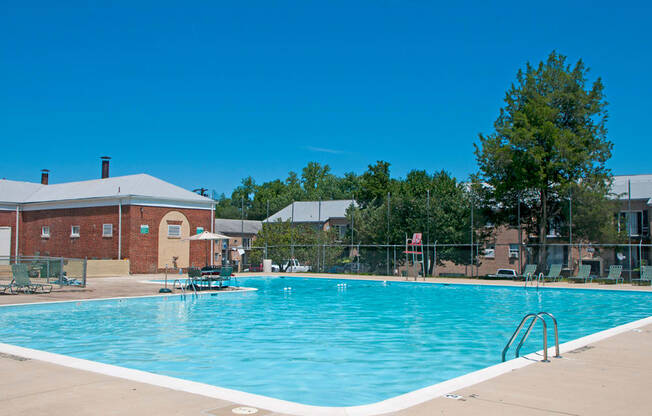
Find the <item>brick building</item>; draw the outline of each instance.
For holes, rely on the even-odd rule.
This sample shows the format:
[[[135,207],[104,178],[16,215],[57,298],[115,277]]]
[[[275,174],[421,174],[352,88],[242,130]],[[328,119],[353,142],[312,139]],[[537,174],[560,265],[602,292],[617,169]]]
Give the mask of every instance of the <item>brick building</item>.
[[[108,178],[108,159],[103,168],[102,179],[48,185],[48,173],[43,171],[41,183],[0,180],[0,261],[7,262],[9,256],[57,256],[94,259],[129,259],[130,273],[150,273],[160,271],[166,267],[182,269],[205,264],[208,251],[204,242],[191,242],[183,238],[205,230],[213,231],[214,201],[146,174],[141,174]]]

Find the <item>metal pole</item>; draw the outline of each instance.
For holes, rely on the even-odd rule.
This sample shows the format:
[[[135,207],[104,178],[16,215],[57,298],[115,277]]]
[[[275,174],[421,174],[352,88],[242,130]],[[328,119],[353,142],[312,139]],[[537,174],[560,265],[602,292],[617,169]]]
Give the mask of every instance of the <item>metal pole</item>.
[[[473,254],[474,232],[473,222],[474,220],[473,216],[474,212],[474,204],[473,195],[471,191],[471,226],[470,224],[471,231],[471,235],[470,242],[471,240],[470,253],[471,253],[470,258],[471,277],[473,277],[473,270],[474,258]]]
[[[521,206],[520,192],[518,196],[517,213],[518,228],[519,250],[519,259],[518,257],[519,265],[519,273],[522,273],[522,247],[523,241],[522,237],[521,216],[520,210]]]
[[[318,239],[318,243],[322,243],[322,234],[324,230],[323,228],[324,228],[322,224],[321,223],[321,205],[322,201],[321,196],[319,200],[318,211],[318,223],[320,228],[319,230]],[[317,260],[317,270],[319,273],[320,269],[320,255],[319,250],[320,244],[317,244],[317,256],[316,254]]]
[[[351,205],[352,208],[351,213],[351,241],[350,254],[353,255],[354,237],[354,209],[355,209],[352,202]],[[355,195],[354,198],[355,200]]]
[[[569,191],[569,246],[570,244],[569,251],[569,258],[568,262],[570,268],[573,260],[572,257],[572,188],[570,188]],[[581,261],[581,256],[580,259]]]
[[[292,201],[291,216],[291,226],[290,230],[291,244],[291,259],[294,259],[294,241],[293,237],[294,219],[294,201]]]
[[[433,263],[433,277],[437,276],[436,275],[436,270],[437,264],[436,266],[437,258],[437,239],[434,244],[434,251],[433,256],[434,254]]]
[[[19,205],[16,205],[16,222],[15,231],[16,235],[15,236],[15,255],[16,259],[14,260],[17,260],[19,255],[19,230],[20,214]]]
[[[265,259],[268,259],[268,240],[265,231],[265,236],[264,234],[265,240]],[[267,228],[269,227],[268,223],[269,215],[269,201],[268,199],[266,204],[267,206],[267,214],[265,222],[267,223]]]
[[[405,234],[405,255],[406,275],[406,280],[408,280],[409,274],[409,266],[408,247],[408,236],[406,232]]]
[[[631,180],[628,180],[628,210],[627,214],[626,219],[628,223],[628,249],[629,253],[628,257],[629,261],[629,280],[631,283],[632,277],[632,260],[631,237],[631,214],[632,216],[631,209]]]
[[[387,265],[386,269],[386,273],[389,277],[390,273],[389,264],[389,254],[390,222],[390,194],[388,191],[387,196],[387,231],[386,242],[387,246],[386,255],[386,261]]]
[[[427,274],[430,269],[429,264],[430,263],[428,247],[429,247],[430,227],[430,190],[427,190],[427,199],[426,204],[427,216],[427,220],[426,229],[427,227],[426,236],[426,247],[425,251],[426,255],[426,260],[424,266],[424,280]]]
[[[122,259],[121,258],[121,253],[122,233],[122,202],[123,201],[119,200],[119,207],[118,228],[118,260]]]

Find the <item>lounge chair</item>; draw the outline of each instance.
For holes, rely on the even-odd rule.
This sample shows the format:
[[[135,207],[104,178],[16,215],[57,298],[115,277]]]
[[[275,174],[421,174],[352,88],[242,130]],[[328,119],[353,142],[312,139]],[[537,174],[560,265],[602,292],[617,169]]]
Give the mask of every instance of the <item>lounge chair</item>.
[[[580,264],[579,266],[578,273],[576,276],[572,276],[568,278],[569,282],[579,282],[586,283],[588,279],[591,283],[593,279],[590,275],[591,267],[590,265]]]
[[[22,289],[25,293],[50,293],[53,286],[48,284],[44,284],[32,283],[28,274],[28,269],[26,264],[12,264],[12,270],[14,286],[17,290],[17,291]]]
[[[544,281],[550,280],[553,281],[557,281],[561,279],[561,275],[562,265],[560,264],[552,264],[549,269],[548,274],[544,277]]]
[[[0,284],[0,290],[5,294],[6,294],[8,290],[10,294],[15,294],[14,289],[16,287],[14,283],[14,282],[13,278],[9,284]]]
[[[639,279],[632,279],[632,284],[640,285],[644,283],[652,285],[652,266],[642,266],[640,269],[640,275]]]
[[[537,265],[535,264],[527,264],[521,276],[518,276],[521,278],[525,280],[529,279],[527,278],[532,278],[536,273]]]
[[[621,265],[613,265],[609,267],[609,272],[608,276],[602,279],[599,279],[599,283],[603,284],[604,283],[608,284],[612,282],[616,284],[620,281],[624,282],[624,278],[622,278],[622,272],[623,266]]]
[[[233,268],[231,267],[222,267],[220,271],[220,287],[223,287],[223,282],[230,280],[230,278],[234,275],[232,274]]]

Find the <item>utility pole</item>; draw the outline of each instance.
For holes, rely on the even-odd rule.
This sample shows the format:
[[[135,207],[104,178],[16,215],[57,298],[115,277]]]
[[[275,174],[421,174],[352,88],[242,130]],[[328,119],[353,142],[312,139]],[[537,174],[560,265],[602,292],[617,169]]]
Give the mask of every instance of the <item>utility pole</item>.
[[[430,191],[428,188],[427,193],[426,208],[427,212],[426,237],[426,247],[425,251],[426,255],[426,270],[424,273],[424,280],[430,270],[429,253],[428,246],[429,248],[430,226]]]

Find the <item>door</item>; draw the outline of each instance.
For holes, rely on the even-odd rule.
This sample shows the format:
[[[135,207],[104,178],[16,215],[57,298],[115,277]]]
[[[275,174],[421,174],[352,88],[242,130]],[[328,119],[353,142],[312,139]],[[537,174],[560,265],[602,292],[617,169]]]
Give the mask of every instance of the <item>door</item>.
[[[11,247],[11,227],[0,227],[0,264],[6,265],[9,264],[9,259]]]

